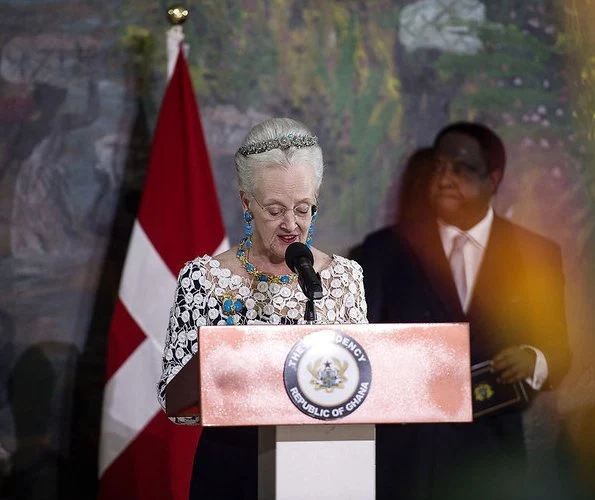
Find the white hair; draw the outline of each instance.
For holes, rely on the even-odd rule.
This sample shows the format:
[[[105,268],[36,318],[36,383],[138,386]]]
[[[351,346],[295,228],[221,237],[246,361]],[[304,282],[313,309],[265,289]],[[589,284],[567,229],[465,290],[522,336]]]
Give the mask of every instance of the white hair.
[[[249,193],[253,193],[255,187],[254,182],[256,172],[260,169],[276,166],[281,166],[288,169],[298,163],[304,163],[312,166],[314,170],[314,185],[317,193],[321,184],[324,170],[322,150],[318,144],[299,148],[292,146],[284,150],[276,148],[262,153],[252,154],[245,156],[238,151],[234,156],[238,182],[240,189]],[[289,134],[310,136],[314,135],[304,124],[289,118],[271,118],[254,126],[247,135],[241,145],[243,146],[288,136]]]

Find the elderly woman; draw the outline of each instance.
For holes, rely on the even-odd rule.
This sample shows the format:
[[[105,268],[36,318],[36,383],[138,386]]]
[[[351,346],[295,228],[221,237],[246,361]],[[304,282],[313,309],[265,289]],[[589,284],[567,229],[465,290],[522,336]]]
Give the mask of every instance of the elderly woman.
[[[237,246],[215,257],[203,256],[187,263],[180,272],[174,304],[172,308],[163,361],[163,371],[159,386],[159,401],[163,407],[165,386],[197,350],[197,332],[199,327],[207,325],[288,324],[303,323],[307,299],[299,286],[297,277],[285,264],[286,247],[297,241],[310,246],[314,259],[314,268],[320,275],[324,296],[315,303],[317,321],[324,323],[365,323],[367,314],[361,267],[357,263],[336,255],[330,256],[310,245],[318,210],[318,196],[323,174],[323,157],[317,138],[302,123],[286,118],[275,118],[264,121],[251,129],[235,156],[239,192],[244,212],[245,236]],[[223,428],[204,428],[194,462],[190,498],[257,498],[257,430],[253,428]],[[198,423],[190,419],[176,419],[176,423]]]

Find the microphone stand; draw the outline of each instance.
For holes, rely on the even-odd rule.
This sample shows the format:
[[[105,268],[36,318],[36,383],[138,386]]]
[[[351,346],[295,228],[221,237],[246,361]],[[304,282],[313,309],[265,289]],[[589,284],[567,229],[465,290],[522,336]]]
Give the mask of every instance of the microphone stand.
[[[286,249],[285,256],[286,263],[289,269],[298,274],[298,283],[304,294],[308,300],[306,304],[304,315],[304,319],[307,324],[314,324],[316,321],[316,314],[314,300],[321,299],[323,295],[323,292],[319,274],[313,269],[314,258],[310,249],[305,245],[298,242],[294,242]]]
[[[314,300],[312,298],[308,298],[308,300],[306,304],[304,318],[307,324],[314,324],[316,321],[316,313],[314,304]]]
[[[298,277],[298,282],[304,294],[308,300],[306,304],[304,315],[304,319],[307,324],[313,324],[316,322],[317,316],[314,303],[316,291],[311,290],[310,288],[306,286],[301,276]],[[323,295],[319,291],[319,297],[315,298],[319,298]]]

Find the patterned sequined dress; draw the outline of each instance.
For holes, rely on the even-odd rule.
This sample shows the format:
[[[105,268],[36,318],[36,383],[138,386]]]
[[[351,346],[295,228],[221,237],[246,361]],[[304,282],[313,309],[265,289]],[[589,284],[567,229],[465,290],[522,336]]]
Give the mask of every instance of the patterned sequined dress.
[[[304,313],[307,300],[295,280],[287,284],[270,283],[242,277],[221,266],[220,262],[208,256],[203,256],[186,264],[179,274],[174,304],[171,311],[163,359],[163,370],[158,389],[158,398],[163,408],[165,386],[191,358],[198,348],[198,327],[210,325],[293,324],[304,323]],[[323,289],[323,298],[316,301],[317,322],[324,324],[365,323],[367,314],[361,267],[354,261],[334,255],[329,265],[320,272],[321,282]],[[175,418],[176,423],[196,424],[198,420],[191,418]]]

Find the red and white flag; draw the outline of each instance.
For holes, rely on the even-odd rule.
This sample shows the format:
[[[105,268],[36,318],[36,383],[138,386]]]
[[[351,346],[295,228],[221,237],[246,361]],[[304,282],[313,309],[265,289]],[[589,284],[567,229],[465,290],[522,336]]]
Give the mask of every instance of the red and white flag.
[[[161,372],[163,347],[176,285],[177,274],[186,261],[203,254],[215,255],[228,247],[196,101],[185,57],[180,49],[172,77],[165,92],[153,140],[151,155],[139,212],[131,237],[109,336],[107,366],[107,381],[104,395],[99,463],[100,499],[187,499],[194,454],[200,431],[199,427],[175,425],[168,420],[158,404],[156,388]]]

